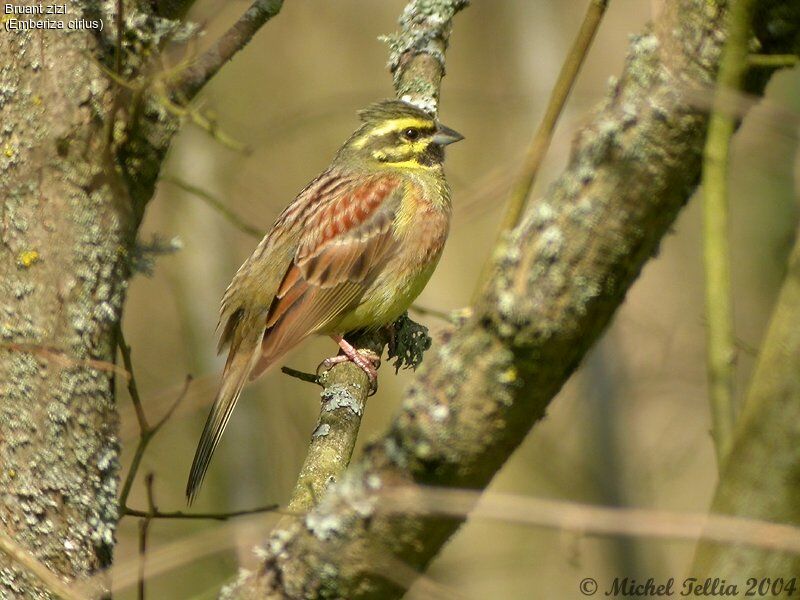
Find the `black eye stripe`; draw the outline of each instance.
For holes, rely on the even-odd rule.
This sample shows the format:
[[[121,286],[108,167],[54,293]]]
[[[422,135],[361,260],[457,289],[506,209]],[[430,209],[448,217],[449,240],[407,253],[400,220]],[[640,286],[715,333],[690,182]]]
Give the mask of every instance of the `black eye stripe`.
[[[425,136],[432,135],[436,130],[436,126],[428,126],[424,127],[407,127],[399,131],[400,136],[411,141],[415,141]]]

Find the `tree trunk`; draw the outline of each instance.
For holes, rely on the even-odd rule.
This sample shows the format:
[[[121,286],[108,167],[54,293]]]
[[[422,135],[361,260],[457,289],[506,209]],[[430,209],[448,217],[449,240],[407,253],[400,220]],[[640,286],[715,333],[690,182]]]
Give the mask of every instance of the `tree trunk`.
[[[148,3],[124,3],[125,43],[116,48],[115,14],[104,13],[93,3],[67,1],[65,15],[16,15],[16,24],[32,19],[63,23],[64,30],[9,30],[9,14],[0,41],[0,107],[2,111],[0,149],[0,421],[0,518],[3,532],[52,570],[67,579],[86,577],[111,563],[116,523],[119,463],[118,416],[114,400],[116,339],[129,275],[140,254],[135,244],[137,230],[177,120],[150,98],[138,75],[144,71],[146,50],[157,49],[165,32],[175,32],[180,23],[157,17]],[[0,597],[49,597],[44,587],[4,554],[0,554]],[[103,28],[68,29],[70,21],[103,21]],[[138,111],[134,120],[129,107]]]
[[[0,518],[4,530],[49,567],[68,578],[88,575],[110,563],[117,517],[118,447],[114,383],[115,332],[122,310],[131,251],[137,224],[128,191],[114,164],[106,131],[113,91],[109,80],[89,57],[100,56],[98,39],[88,30],[69,32],[55,31],[5,32],[0,38],[0,104],[2,108],[2,157],[0,161],[0,195],[3,199],[0,223],[0,410]],[[0,555],[0,597],[45,596],[34,581]],[[85,3],[71,2],[67,18],[80,18]]]

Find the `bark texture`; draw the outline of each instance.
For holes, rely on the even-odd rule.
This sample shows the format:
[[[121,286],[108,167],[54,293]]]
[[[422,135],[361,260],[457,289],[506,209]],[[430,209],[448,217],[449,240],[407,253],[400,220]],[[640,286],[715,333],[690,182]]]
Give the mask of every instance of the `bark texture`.
[[[301,513],[310,510],[324,495],[328,487],[339,479],[349,464],[355,445],[370,387],[365,372],[353,363],[347,363],[324,373],[319,380],[323,387],[320,417],[312,435],[310,445],[288,507],[290,511]]]
[[[3,200],[0,221],[0,320],[0,518],[3,535],[13,536],[52,569],[66,577],[87,575],[109,563],[114,539],[118,469],[117,419],[113,394],[114,329],[120,317],[136,220],[128,196],[106,147],[104,131],[113,93],[109,81],[86,56],[98,56],[99,40],[90,32],[29,31],[0,35],[0,103],[2,107],[2,157],[0,161],[0,195]],[[46,596],[25,574],[0,555],[0,597]],[[68,4],[73,16],[84,14],[80,2]]]
[[[569,165],[547,194],[531,207],[521,225],[506,237],[494,254],[494,277],[466,324],[446,334],[426,360],[387,434],[368,448],[362,458],[304,519],[294,521],[273,532],[264,550],[263,566],[222,592],[223,598],[392,598],[404,593],[382,570],[382,552],[422,570],[462,522],[458,519],[415,515],[391,515],[380,512],[381,491],[396,485],[427,484],[472,488],[484,488],[533,425],[611,319],[616,308],[697,185],[707,121],[706,111],[690,100],[713,85],[726,33],[727,1],[681,0],[666,4],[663,15],[654,26],[632,40],[624,75],[610,84],[607,100],[576,139]],[[781,47],[775,37],[797,35],[796,20],[786,29],[767,28],[772,38],[762,40],[765,48]],[[763,1],[756,6],[759,18],[767,19],[780,3]],[[765,81],[753,82],[755,92]]]
[[[116,332],[122,312],[128,278],[148,255],[136,242],[137,229],[154,188],[162,160],[179,123],[166,101],[166,82],[159,80],[153,59],[167,40],[185,38],[192,29],[158,14],[150,1],[82,2],[65,0],[66,15],[17,15],[18,20],[61,20],[65,28],[14,31],[6,14],[0,39],[0,344],[0,535],[10,536],[63,579],[83,578],[110,564],[117,518],[118,458],[118,417],[114,400]],[[44,598],[52,595],[7,555],[0,553],[0,598]],[[102,22],[103,27],[69,28],[67,23],[79,19]],[[184,12],[191,2],[183,1],[163,13]],[[122,35],[117,37],[117,22],[122,24]],[[116,6],[124,7],[118,22]]]

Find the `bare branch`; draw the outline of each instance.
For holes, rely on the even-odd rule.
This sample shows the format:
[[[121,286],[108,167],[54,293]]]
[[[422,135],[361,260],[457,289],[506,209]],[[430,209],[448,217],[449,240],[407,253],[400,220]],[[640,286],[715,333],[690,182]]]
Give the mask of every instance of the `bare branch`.
[[[225,203],[215,196],[205,190],[175,177],[163,176],[160,180],[174,185],[180,189],[193,195],[202,200],[236,228],[245,233],[259,240],[263,237],[264,231],[247,223],[245,220],[225,205]]]
[[[735,351],[734,319],[732,301],[728,204],[728,165],[730,143],[738,120],[725,109],[725,99],[718,90],[714,96],[714,101],[705,148],[702,179],[704,222],[705,309],[707,322],[707,371],[712,420],[712,430],[719,468],[723,464],[731,445],[736,412],[734,403]],[[725,45],[717,84],[720,91],[729,92],[740,88],[747,66],[747,57],[754,0],[734,0],[729,17],[729,38]]]
[[[220,68],[248,43],[259,29],[280,11],[284,0],[255,0],[248,9],[237,21],[234,25],[194,62],[192,66],[186,69],[173,87],[173,92],[180,101],[190,101],[210,79],[218,72]]]
[[[285,366],[281,367],[281,372],[291,377],[310,383],[321,385],[320,376],[316,374],[308,373],[301,371]]]
[[[788,272],[777,300],[752,377],[741,415],[737,421],[731,449],[720,470],[720,479],[712,505],[713,512],[781,523],[800,524],[800,504],[795,474],[800,463],[800,373],[797,368],[797,358],[800,354],[800,242],[796,241],[789,262]],[[696,574],[722,578],[741,575],[745,564],[749,573],[763,577],[776,577],[800,569],[800,556],[750,547],[718,545],[709,537],[699,546],[693,569]]]
[[[126,343],[120,326],[117,337],[118,343],[128,377],[128,388],[134,407],[140,431],[139,440],[119,497],[119,512],[120,518],[129,513],[127,502],[134,481],[146,449],[154,437],[186,396],[192,380],[191,374],[187,376],[182,390],[163,417],[154,425],[150,425],[146,417],[141,399],[139,395],[129,347]]]
[[[550,145],[556,126],[601,22],[608,5],[608,0],[590,0],[583,22],[562,66],[548,102],[544,115],[528,147],[520,172],[510,192],[498,238],[518,225],[542,164]],[[487,265],[479,278],[476,288],[476,300],[489,274]]]
[[[158,510],[152,510],[143,511],[130,508],[126,509],[125,515],[134,517],[145,518],[171,520],[205,520],[226,521],[238,517],[271,512],[280,512],[279,505],[273,504],[249,509],[245,509],[236,511],[204,513],[187,513],[180,511],[166,512]]]

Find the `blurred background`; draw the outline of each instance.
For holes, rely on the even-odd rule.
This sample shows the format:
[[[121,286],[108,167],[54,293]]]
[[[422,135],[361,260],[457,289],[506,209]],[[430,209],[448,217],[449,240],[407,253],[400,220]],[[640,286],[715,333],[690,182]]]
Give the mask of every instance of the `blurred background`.
[[[223,359],[214,355],[218,301],[235,271],[259,240],[231,224],[186,185],[221,201],[251,227],[264,232],[300,189],[325,166],[357,124],[356,111],[372,101],[393,95],[385,47],[376,36],[393,31],[404,0],[290,0],[203,92],[198,109],[216,123],[217,137],[188,122],[174,143],[157,194],[148,209],[143,237],[180,238],[183,250],[159,259],[152,277],[137,276],[132,283],[124,321],[141,395],[151,422],[161,416],[180,391],[187,373],[195,377],[185,401],[148,448],[129,504],[145,508],[143,474],[155,472],[155,499],[161,510],[183,510],[186,475],[217,384]],[[699,204],[692,201],[629,295],[609,330],[491,486],[492,491],[600,504],[701,512],[707,509],[717,480],[705,386],[703,302]],[[506,194],[586,6],[586,1],[477,0],[456,18],[442,91],[441,121],[463,133],[467,140],[449,149],[446,167],[454,198],[454,225],[441,264],[417,304],[444,312],[466,306],[497,231]],[[796,119],[800,106],[800,78],[796,70],[781,73],[772,80],[767,100],[751,114],[735,140],[732,175],[733,250],[739,390],[742,394],[783,273],[796,222]],[[428,571],[431,578],[468,598],[579,598],[578,581],[591,575],[603,585],[616,577],[683,577],[693,553],[692,543],[585,536],[492,521],[470,520],[450,542]],[[288,501],[318,415],[319,389],[273,371],[245,390],[193,511],[226,511]],[[148,579],[148,598],[214,598],[222,582],[256,560],[251,549],[277,517],[227,522],[154,521],[148,539],[152,565],[159,563],[158,551],[187,556],[186,563]],[[630,33],[640,32],[661,4],[644,0],[612,0],[558,131],[534,195],[541,194],[566,162],[572,137],[604,95],[610,77],[621,74]],[[412,374],[383,369],[380,392],[369,400],[358,447],[384,431]],[[203,48],[239,16],[248,3],[200,0],[189,17],[207,30],[196,46]],[[337,349],[329,339],[307,341],[285,363],[308,372]],[[126,517],[120,525],[117,564],[135,569],[138,538],[138,520]],[[127,468],[139,434],[125,386],[120,385],[123,455]],[[445,323],[435,317],[412,315],[435,332]],[[409,597],[429,597],[418,587]],[[174,50],[177,63],[186,48]],[[236,150],[218,138],[242,145]]]

